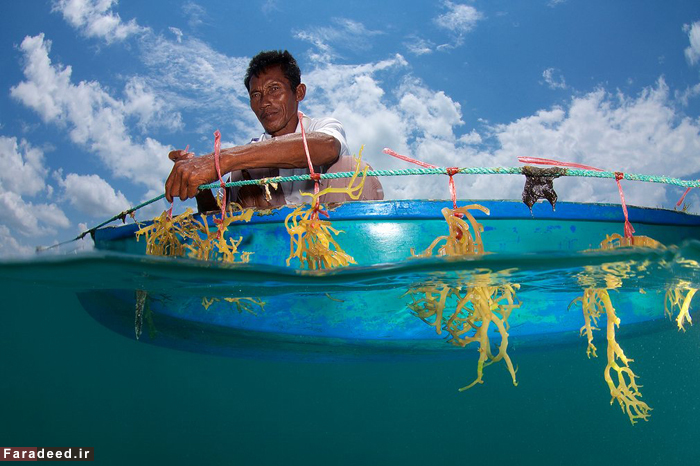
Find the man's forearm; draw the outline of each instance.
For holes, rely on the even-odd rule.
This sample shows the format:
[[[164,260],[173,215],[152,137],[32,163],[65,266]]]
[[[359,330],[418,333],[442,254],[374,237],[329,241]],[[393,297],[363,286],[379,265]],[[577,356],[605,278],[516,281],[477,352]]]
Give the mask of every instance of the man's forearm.
[[[222,172],[229,172],[243,169],[266,168],[305,168],[309,166],[301,135],[297,133],[278,137],[267,141],[221,150],[221,157]],[[309,133],[307,138],[312,164],[316,166],[326,166],[335,162],[339,156],[340,148],[340,143],[333,137],[324,133]]]
[[[266,168],[306,168],[308,164],[301,134],[296,133],[278,137],[271,140],[222,150],[220,163],[221,167],[221,174],[243,169]],[[213,154],[209,154],[202,156],[177,160],[166,182],[165,189],[166,199],[171,202],[174,196],[184,200],[194,197],[198,191],[198,186],[215,181],[217,176]],[[308,134],[307,138],[312,164],[318,166],[330,165],[337,160],[341,149],[340,142],[328,134],[315,132]]]

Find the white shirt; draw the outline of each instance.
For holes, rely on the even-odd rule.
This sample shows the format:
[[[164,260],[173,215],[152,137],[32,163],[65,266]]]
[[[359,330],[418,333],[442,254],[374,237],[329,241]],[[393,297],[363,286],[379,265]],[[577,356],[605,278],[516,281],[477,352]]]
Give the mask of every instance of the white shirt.
[[[328,134],[338,140],[341,146],[339,156],[350,155],[343,126],[339,121],[333,118],[320,118],[316,119],[303,115],[303,121],[304,129],[306,133],[318,132]],[[307,192],[313,192],[314,186],[313,180],[280,183],[287,204],[300,204],[306,201],[300,196],[300,191]],[[306,175],[310,173],[308,168],[285,169],[279,168],[279,176],[282,177],[300,175]],[[264,133],[260,137],[250,141],[254,143],[273,139],[269,133]],[[318,173],[325,173],[329,166],[318,167],[314,165],[314,170]],[[295,133],[301,133],[301,121],[297,126]]]

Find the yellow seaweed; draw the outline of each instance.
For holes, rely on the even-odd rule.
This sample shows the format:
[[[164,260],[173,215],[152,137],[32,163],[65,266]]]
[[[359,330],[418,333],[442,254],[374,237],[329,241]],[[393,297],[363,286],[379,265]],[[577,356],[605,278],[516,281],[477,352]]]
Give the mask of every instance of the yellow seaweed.
[[[233,206],[241,207],[235,204],[228,207],[226,214],[217,229],[210,229],[207,223],[207,216],[203,213],[199,219],[194,218],[192,209],[188,209],[182,214],[171,218],[167,210],[157,217],[150,226],[139,229],[136,233],[137,240],[142,235],[146,236],[147,244],[146,253],[150,255],[171,256],[185,256],[199,260],[217,260],[228,263],[239,262],[248,262],[251,253],[237,251],[242,239],[226,238],[224,232],[232,222],[241,221],[249,222],[252,217],[253,209],[243,210],[239,215],[234,215]]]
[[[620,320],[617,316],[611,301],[608,290],[620,288],[623,280],[629,276],[632,270],[629,263],[615,262],[596,267],[585,266],[585,272],[579,276],[579,281],[584,288],[582,296],[573,300],[569,306],[581,303],[584,321],[579,333],[587,339],[587,357],[597,357],[597,349],[593,343],[594,337],[593,332],[597,330],[598,321],[602,314],[606,314],[607,362],[604,377],[611,394],[611,405],[616,399],[633,424],[639,419],[648,420],[652,409],[640,399],[642,395],[635,380],[637,377],[628,364],[634,361],[626,357],[616,338],[616,329],[620,324]],[[639,247],[664,248],[665,246],[652,238],[644,236],[624,237],[618,234],[606,235],[599,248],[607,250],[626,247]],[[603,272],[605,288],[596,287],[595,276]],[[640,265],[641,270],[646,267],[646,262]]]
[[[480,225],[469,211],[474,209],[479,210],[488,215],[490,214],[489,208],[476,204],[460,207],[453,209],[445,208],[441,211],[448,225],[449,234],[444,236],[440,236],[435,239],[423,253],[416,255],[413,249],[411,249],[412,256],[425,257],[429,257],[433,255],[434,248],[444,241],[444,243],[438,249],[436,256],[446,256],[475,255],[484,253],[484,248],[481,236],[484,227]],[[466,217],[470,223],[468,223],[461,217]]]
[[[260,311],[264,311],[265,302],[258,298],[243,297],[239,298],[224,298],[225,301],[235,304],[239,313],[246,312],[257,316],[257,313],[253,311],[251,306],[254,305],[259,307]]]
[[[435,328],[437,334],[447,333],[451,344],[463,347],[475,342],[478,346],[479,358],[477,365],[477,378],[470,384],[459,389],[463,391],[483,382],[483,369],[489,365],[504,360],[513,380],[513,384],[517,386],[516,371],[507,352],[508,344],[508,320],[512,311],[522,304],[515,296],[520,285],[507,283],[499,285],[490,285],[491,273],[487,273],[464,280],[461,285],[453,286],[440,282],[413,287],[407,292],[414,300],[407,305],[415,315],[427,324]],[[501,342],[495,355],[491,349],[491,343],[488,334],[492,324],[501,335]]]
[[[410,289],[406,294],[411,294],[413,301],[407,305],[416,315],[427,324],[434,327],[438,335],[442,334],[443,322],[443,314],[447,297],[456,293],[456,289],[444,284],[440,284],[436,286],[432,285],[418,286]]]
[[[679,331],[681,330],[685,331],[684,323],[687,322],[692,326],[692,319],[689,312],[691,302],[698,289],[690,287],[686,281],[676,286],[667,290],[664,300],[664,313],[671,319],[673,318],[673,309],[678,307],[678,314],[676,317],[676,321]]]
[[[580,336],[586,335],[588,345],[586,352],[588,358],[597,357],[597,349],[593,343],[593,332],[597,330],[598,320],[601,315],[601,305],[595,302],[598,298],[599,294],[594,292],[594,288],[584,289],[584,295],[575,299],[569,304],[569,308],[577,303],[581,303],[584,317],[584,324],[580,330]]]
[[[142,235],[145,236],[147,244],[146,251],[147,255],[170,256],[183,256],[185,252],[185,247],[182,238],[186,236],[186,232],[190,226],[192,215],[192,209],[187,209],[184,213],[174,217],[170,215],[169,211],[165,211],[159,216],[153,219],[153,223],[146,227],[140,228],[136,233],[136,239],[139,240]]]
[[[290,236],[290,254],[286,261],[288,267],[293,258],[297,258],[304,267],[314,270],[341,267],[356,263],[353,257],[346,253],[337,242],[334,237],[343,231],[332,228],[330,220],[319,220],[319,198],[325,194],[334,193],[345,193],[352,199],[357,200],[361,195],[366,176],[368,165],[361,171],[361,150],[359,156],[355,158],[356,167],[347,188],[327,188],[315,194],[301,192],[301,194],[310,198],[309,204],[300,205],[285,218],[285,226]],[[355,186],[355,182],[361,173],[361,180]]]
[[[600,244],[600,249],[608,250],[623,247],[637,247],[660,248],[666,247],[661,243],[647,236],[640,236],[624,237],[616,232],[610,235],[606,235],[606,237]]]
[[[265,302],[258,298],[244,297],[235,298],[227,297],[224,301],[235,304],[238,311],[240,313],[246,312],[251,314],[257,316],[257,312],[253,311],[252,305],[259,306],[260,311],[264,311]],[[217,297],[212,298],[202,297],[202,306],[207,310],[216,302],[222,301]]]
[[[601,314],[605,313],[607,321],[606,327],[607,347],[607,363],[604,373],[604,378],[609,388],[611,396],[611,405],[614,401],[618,402],[623,412],[627,414],[632,424],[636,423],[638,419],[648,420],[652,409],[641,399],[642,395],[636,382],[637,377],[629,366],[633,360],[627,357],[616,339],[616,329],[620,324],[620,319],[617,317],[607,289],[585,289],[583,298],[577,298],[574,302],[581,302],[584,309],[584,316],[591,316],[594,323]],[[586,330],[589,341],[587,354],[596,357],[595,348],[592,343],[592,329],[596,329],[587,319],[582,331]]]
[[[253,209],[243,210],[240,215],[234,216],[233,206],[240,208],[236,203],[229,206],[223,219],[219,223],[217,229],[209,229],[207,222],[207,217],[204,213],[199,220],[193,219],[184,234],[189,241],[185,245],[189,257],[200,260],[217,260],[228,263],[239,262],[245,263],[249,261],[250,252],[238,252],[238,247],[242,241],[242,236],[237,239],[226,237],[225,232],[231,223],[239,221],[249,222],[252,217]]]
[[[215,302],[219,301],[219,299],[217,298],[211,298],[203,297],[202,300],[202,306],[206,309],[204,310],[208,310],[211,305]]]
[[[478,342],[480,355],[477,367],[477,378],[470,384],[459,389],[463,391],[483,382],[483,368],[504,359],[512,378],[513,385],[517,386],[516,371],[507,352],[508,344],[508,319],[513,309],[521,305],[520,301],[516,302],[515,294],[519,284],[506,284],[498,286],[475,286],[468,288],[466,293],[460,300],[455,311],[447,321],[445,326],[452,338],[452,343],[463,347],[473,342]],[[497,354],[493,355],[488,334],[489,327],[493,323],[502,338]]]
[[[416,316],[435,329],[437,334],[448,333],[452,344],[463,347],[473,343],[478,344],[479,359],[477,365],[477,378],[470,384],[459,389],[463,391],[483,382],[483,370],[486,366],[504,360],[513,380],[513,384],[517,386],[516,371],[507,352],[508,344],[508,320],[513,309],[522,305],[515,295],[520,285],[508,283],[500,285],[492,285],[491,272],[473,276],[454,286],[439,282],[412,287],[408,292],[414,300],[407,305]],[[412,248],[411,252],[414,257],[431,257],[436,247],[436,256],[473,256],[485,253],[481,235],[483,228],[469,211],[479,210],[489,215],[489,210],[478,203],[453,209],[443,208],[442,213],[448,225],[449,234],[438,237],[418,256]],[[495,355],[492,351],[488,331],[493,324],[501,337],[501,342]]]

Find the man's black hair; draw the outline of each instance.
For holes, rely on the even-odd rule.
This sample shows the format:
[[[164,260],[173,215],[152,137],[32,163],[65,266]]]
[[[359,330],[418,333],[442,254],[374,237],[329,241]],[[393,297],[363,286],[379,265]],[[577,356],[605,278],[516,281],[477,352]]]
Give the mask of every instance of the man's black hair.
[[[250,90],[250,81],[253,76],[258,77],[264,71],[270,67],[280,65],[284,75],[290,83],[292,91],[296,91],[296,89],[301,82],[301,72],[295,59],[287,50],[281,51],[276,51],[265,51],[261,52],[252,58],[248,67],[244,81],[247,90]]]

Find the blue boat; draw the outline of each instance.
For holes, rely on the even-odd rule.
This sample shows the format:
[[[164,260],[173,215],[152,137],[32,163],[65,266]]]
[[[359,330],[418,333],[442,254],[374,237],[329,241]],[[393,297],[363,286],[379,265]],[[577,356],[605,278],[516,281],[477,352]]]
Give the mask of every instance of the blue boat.
[[[450,343],[450,337],[419,317],[411,306],[424,287],[449,286],[459,290],[478,283],[490,286],[519,285],[517,296],[521,303],[509,318],[510,347],[576,342],[583,322],[581,312],[568,305],[588,287],[609,288],[617,312],[627,332],[646,332],[670,323],[664,317],[664,295],[669,286],[699,287],[700,216],[670,210],[628,207],[629,219],[640,236],[649,236],[667,247],[659,249],[643,248],[597,249],[606,236],[623,231],[624,217],[620,205],[558,202],[554,211],[549,204],[535,203],[532,212],[520,201],[460,201],[459,206],[477,203],[489,209],[490,216],[474,209],[473,214],[483,228],[482,238],[486,254],[476,256],[413,258],[411,248],[419,254],[448,229],[441,209],[453,207],[448,201],[390,201],[352,202],[328,206],[333,227],[344,231],[335,238],[357,264],[334,270],[310,271],[301,268],[296,258],[287,266],[291,240],[283,223],[292,207],[256,212],[250,222],[231,223],[227,235],[242,239],[239,250],[253,253],[247,264],[229,264],[145,255],[145,240],[136,241],[137,224],[101,228],[94,233],[95,246],[132,273],[132,281],[118,289],[85,290],[78,295],[83,305],[97,321],[130,338],[182,350],[238,356],[322,359],[425,357],[459,357],[461,348]],[[491,338],[495,343],[501,337],[494,331]]]

